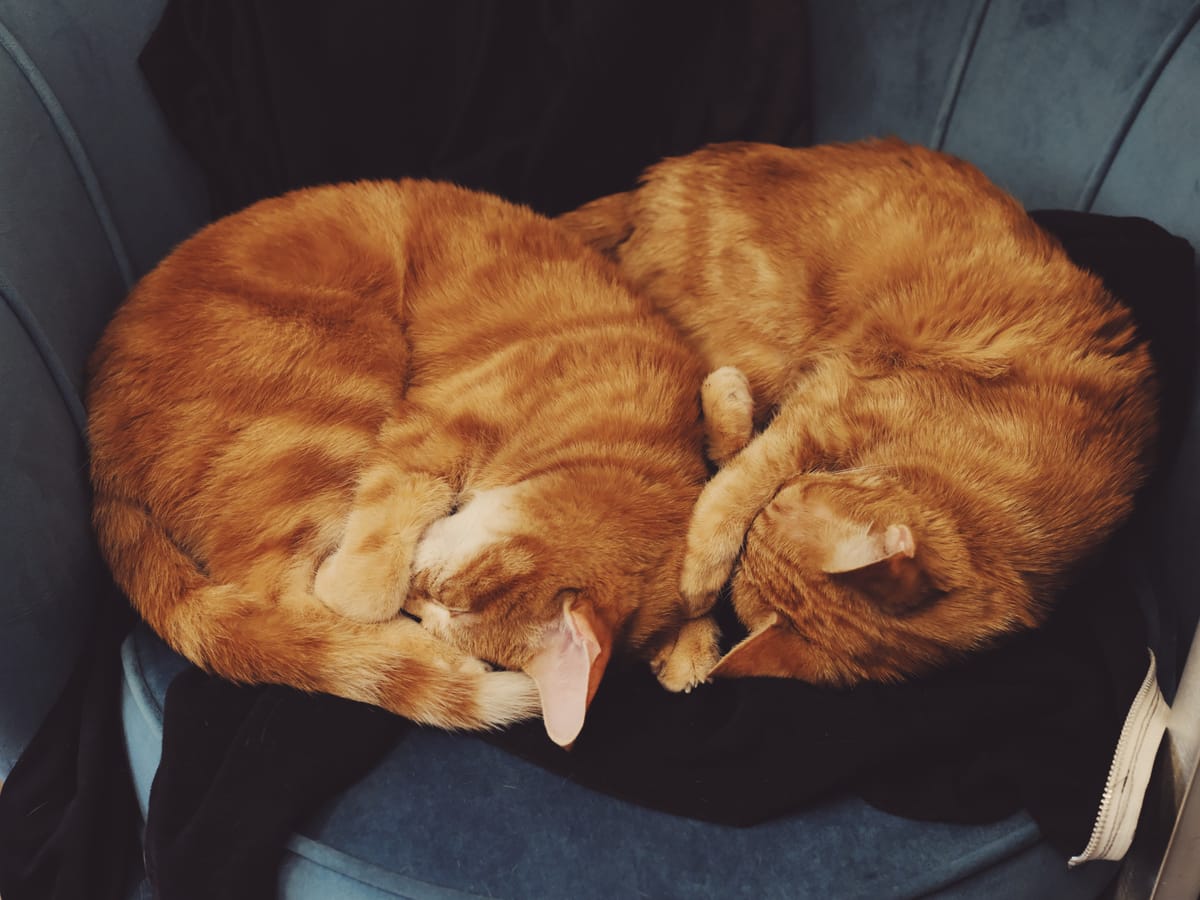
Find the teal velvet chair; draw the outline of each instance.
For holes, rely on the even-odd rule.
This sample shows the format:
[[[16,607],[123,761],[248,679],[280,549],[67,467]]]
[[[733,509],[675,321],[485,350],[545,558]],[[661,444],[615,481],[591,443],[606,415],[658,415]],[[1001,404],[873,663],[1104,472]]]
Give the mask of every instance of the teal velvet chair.
[[[206,218],[200,177],[169,137],[135,62],[163,0],[0,0],[0,664],[0,779],[7,773],[56,696],[88,635],[107,575],[90,536],[81,390],[85,357],[127,287]],[[292,838],[280,874],[281,896],[302,898],[453,897],[1096,897],[1114,881],[1116,865],[1095,862],[1070,870],[1024,814],[986,827],[917,823],[884,814],[851,797],[836,798],[797,816],[751,829],[724,828],[642,810],[572,785],[469,737],[423,732],[406,739],[364,779],[305,822]],[[891,133],[966,157],[1031,207],[1059,207],[1147,217],[1200,246],[1200,5],[1188,0],[1119,3],[920,0],[845,2],[813,2],[811,49],[817,142]],[[1164,691],[1173,696],[1200,611],[1200,481],[1189,463],[1200,449],[1200,411],[1194,410],[1181,461],[1143,563],[1157,618],[1154,629]],[[142,631],[123,647],[123,729],[143,812],[160,751],[163,697],[170,678],[184,663]],[[1196,735],[1181,724],[1171,744],[1180,785],[1196,762]],[[1175,704],[1200,719],[1200,660],[1195,660]],[[1186,864],[1165,874],[1186,884]],[[131,886],[131,896],[150,896],[144,884]]]

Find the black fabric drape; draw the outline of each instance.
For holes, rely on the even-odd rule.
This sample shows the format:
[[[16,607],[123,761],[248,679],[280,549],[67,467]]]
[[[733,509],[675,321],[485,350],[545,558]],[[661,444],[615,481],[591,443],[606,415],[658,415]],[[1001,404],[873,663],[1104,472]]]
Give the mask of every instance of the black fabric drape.
[[[293,187],[358,178],[416,176],[449,180],[493,192],[553,215],[601,195],[629,188],[642,168],[664,156],[686,152],[706,142],[739,138],[798,144],[809,136],[806,4],[792,0],[749,0],[734,4],[709,0],[451,0],[435,3],[399,3],[383,0],[176,0],[170,4],[139,60],[171,126],[204,170],[216,216]]]
[[[135,616],[112,585],[97,585],[97,608],[92,638],[84,648],[60,696],[0,789],[0,895],[7,900],[100,900],[123,897],[137,875],[140,818],[123,740],[120,712],[121,673],[120,645]]]
[[[165,898],[243,898],[257,900],[273,896],[278,865],[288,835],[304,814],[360,777],[412,724],[381,709],[325,695],[311,695],[280,687],[266,689],[235,685],[191,669],[178,676],[169,688],[164,711],[164,758],[153,783],[146,832],[145,867],[158,896]]]

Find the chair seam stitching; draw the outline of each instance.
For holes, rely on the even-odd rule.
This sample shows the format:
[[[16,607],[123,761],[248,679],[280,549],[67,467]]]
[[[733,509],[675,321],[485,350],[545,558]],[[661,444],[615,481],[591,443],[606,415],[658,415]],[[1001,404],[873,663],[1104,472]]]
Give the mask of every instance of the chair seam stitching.
[[[1089,175],[1075,207],[1083,212],[1090,212],[1098,195],[1125,140],[1166,68],[1200,19],[1200,2],[1196,2],[1192,7],[1169,33],[1155,55],[1138,85],[1133,98],[1105,147],[1104,151]]]
[[[0,271],[0,297],[22,327],[56,386],[79,436],[86,448],[87,444],[87,415],[84,405],[61,360],[43,331],[32,311],[19,295],[5,275]]]
[[[939,150],[943,148],[947,135],[950,121],[954,113],[969,64],[974,52],[991,0],[978,0],[964,28],[960,40],[959,49],[947,79],[946,89],[934,125],[929,145],[934,149]]]
[[[132,268],[125,247],[105,198],[98,178],[76,129],[50,85],[31,58],[4,23],[0,21],[0,44],[35,94],[49,117],[87,194],[95,216],[106,238],[114,264],[127,290],[131,289],[133,282]]]

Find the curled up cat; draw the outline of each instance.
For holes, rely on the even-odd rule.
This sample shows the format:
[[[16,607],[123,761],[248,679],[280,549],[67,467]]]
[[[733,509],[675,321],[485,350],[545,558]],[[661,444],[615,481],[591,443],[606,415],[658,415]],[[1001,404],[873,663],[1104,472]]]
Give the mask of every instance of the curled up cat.
[[[911,677],[1044,620],[1064,579],[1126,518],[1145,473],[1156,430],[1156,390],[1151,358],[1128,313],[1095,277],[1072,264],[1059,244],[1036,226],[1016,201],[972,166],[950,156],[893,140],[797,149],[742,143],[717,145],[652,166],[635,190],[597,200],[559,218],[560,223],[618,262],[625,275],[687,335],[712,373],[702,388],[711,456],[722,468],[705,488],[691,520],[681,588],[693,609],[705,609],[730,575],[733,605],[750,634],[715,667],[715,676],[770,675],[836,685]]]
[[[493,197],[444,184],[402,180],[314,188],[267,200],[209,226],[184,243],[140,282],[110,323],[90,361],[88,400],[95,531],[117,582],[152,629],[191,662],[234,681],[285,684],[378,705],[422,723],[453,729],[491,728],[541,713],[552,740],[573,742],[613,649],[646,658],[672,690],[689,689],[716,660],[716,626],[687,608],[679,592],[688,519],[707,475],[697,400],[702,373],[699,360],[665,318],[627,288],[611,264],[541,216]]]

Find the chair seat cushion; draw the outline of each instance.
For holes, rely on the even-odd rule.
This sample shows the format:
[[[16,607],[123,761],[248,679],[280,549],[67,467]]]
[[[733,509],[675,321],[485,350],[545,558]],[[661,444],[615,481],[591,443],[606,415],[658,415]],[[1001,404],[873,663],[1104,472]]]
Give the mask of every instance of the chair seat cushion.
[[[1068,898],[1096,896],[1114,873],[1110,864],[1093,863],[1073,869],[1041,840],[1037,827],[1024,813],[991,825],[969,826],[912,821],[885,814],[852,797],[834,799],[787,818],[748,828],[720,826],[647,810],[574,784],[470,735],[452,735],[429,729],[411,729],[365,777],[307,818],[290,838],[280,874],[281,896],[306,898],[411,897],[781,897],[970,897],[1007,896]],[[142,626],[128,637],[123,648],[123,722],[139,802],[145,816],[162,746],[164,700],[170,680],[188,665]]]

